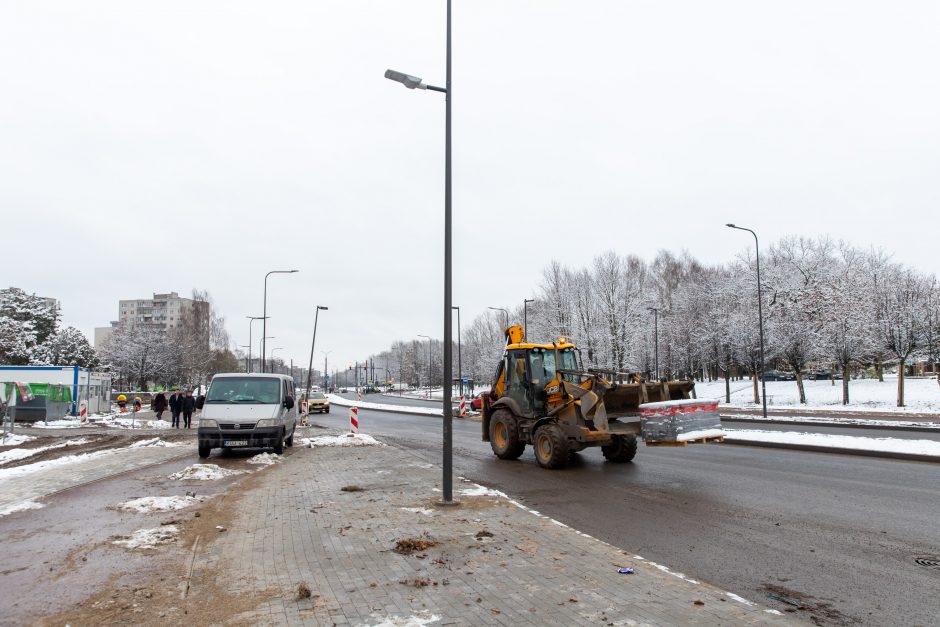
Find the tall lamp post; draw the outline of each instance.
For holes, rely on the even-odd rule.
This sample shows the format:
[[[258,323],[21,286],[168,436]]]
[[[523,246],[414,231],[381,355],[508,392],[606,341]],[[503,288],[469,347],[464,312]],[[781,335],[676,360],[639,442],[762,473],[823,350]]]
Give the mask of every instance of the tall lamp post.
[[[271,274],[286,273],[286,274],[299,272],[297,270],[276,270],[268,272],[265,276],[264,283],[263,323],[262,344],[262,372],[265,372],[264,359],[265,355],[266,343],[263,341],[266,334],[266,321],[267,317],[266,312],[266,305],[267,283],[268,278]]]
[[[271,367],[272,373],[274,369],[274,355],[277,350],[283,350],[284,347],[277,347],[272,349],[270,361]]]
[[[328,356],[332,351],[320,351],[324,358],[324,366],[323,375],[324,379],[328,376],[327,371],[328,373]],[[326,382],[324,380],[324,392],[327,392],[326,386]],[[308,383],[308,389],[309,387],[309,381]]]
[[[760,344],[761,377],[762,391],[763,418],[767,419],[767,402],[766,393],[765,370],[766,367],[764,355],[764,333],[762,311],[762,302],[758,237],[753,230],[729,223],[725,225],[730,228],[749,232],[753,235],[755,242],[756,268],[757,278],[757,290]]]
[[[506,319],[506,323],[504,328],[508,328],[509,326],[509,313],[505,308],[493,307],[488,307],[488,309],[502,311],[504,314]]]
[[[528,341],[527,332],[527,307],[528,303],[535,302],[535,299],[524,299],[524,332],[525,340]]]
[[[430,400],[432,396],[431,392],[432,388],[431,381],[431,358],[432,360],[431,351],[431,342],[432,338],[426,335],[417,334],[419,336],[428,339],[429,345],[428,371],[428,399]]]
[[[264,344],[265,339],[263,336],[259,341],[259,360],[261,363],[262,368],[262,372],[264,372],[264,368],[266,357],[263,351],[262,347]],[[275,336],[267,336],[267,339],[275,339]]]
[[[308,369],[308,373],[306,390],[305,399],[309,399],[309,396],[311,389],[312,365],[314,353],[318,319],[319,310],[327,311],[329,307],[317,305],[315,313],[315,322]],[[324,376],[326,372],[324,369]]]
[[[648,307],[648,310],[654,312],[654,359],[655,379],[658,380],[660,375],[658,357],[658,316],[659,308],[655,307]]]
[[[459,393],[462,397],[464,393],[462,372],[461,349],[461,335],[460,312],[460,306],[453,306],[452,309],[457,311],[457,324],[458,346],[458,369],[459,389]]]
[[[248,345],[239,345],[240,348],[247,348],[248,350],[248,355],[246,358],[246,373],[250,373],[250,351],[251,347],[250,340]]]
[[[444,88],[423,84],[420,79],[391,70],[386,70],[385,77],[401,83],[410,89],[422,88],[445,94],[445,175],[444,224],[444,301],[443,305],[444,325],[444,352],[443,359],[444,381],[442,406],[443,418],[443,468],[442,487],[443,493],[442,504],[453,504],[452,449],[453,428],[452,423],[453,415],[451,402],[452,370],[452,177],[452,151],[451,128],[452,113],[451,20],[451,0],[447,0],[446,19],[446,75]]]
[[[262,317],[250,316],[245,316],[250,320],[249,325],[249,334],[248,357],[248,367],[245,372],[251,373],[251,341],[253,322],[256,320],[262,319]]]

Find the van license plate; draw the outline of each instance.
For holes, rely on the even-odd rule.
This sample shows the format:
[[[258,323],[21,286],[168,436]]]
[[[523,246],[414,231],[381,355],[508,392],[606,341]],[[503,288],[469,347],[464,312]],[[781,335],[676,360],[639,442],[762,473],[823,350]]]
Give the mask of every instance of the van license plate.
[[[223,442],[223,446],[228,447],[248,446],[248,441],[244,440],[228,440]]]

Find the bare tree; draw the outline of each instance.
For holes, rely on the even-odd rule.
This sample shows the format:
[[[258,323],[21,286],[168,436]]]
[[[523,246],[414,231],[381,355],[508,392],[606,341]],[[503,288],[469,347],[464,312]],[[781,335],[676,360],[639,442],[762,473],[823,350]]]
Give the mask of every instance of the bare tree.
[[[897,407],[905,407],[904,389],[905,368],[910,357],[923,348],[925,302],[928,294],[927,283],[923,278],[912,271],[895,266],[890,268],[882,292],[880,307],[880,329],[882,345],[898,360],[898,376]]]

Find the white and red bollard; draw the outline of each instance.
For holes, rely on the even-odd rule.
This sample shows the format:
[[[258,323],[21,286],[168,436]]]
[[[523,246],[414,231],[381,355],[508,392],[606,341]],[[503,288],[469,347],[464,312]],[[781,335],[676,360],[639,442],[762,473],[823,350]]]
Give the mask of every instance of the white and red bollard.
[[[87,406],[85,401],[81,401],[79,407],[80,407],[79,411],[80,421],[82,423],[88,423]]]
[[[359,426],[358,415],[358,407],[350,407],[349,417],[350,431],[349,437],[352,437],[358,433]]]
[[[465,396],[461,395],[459,398],[459,416],[466,416],[467,411],[466,407],[466,403]]]

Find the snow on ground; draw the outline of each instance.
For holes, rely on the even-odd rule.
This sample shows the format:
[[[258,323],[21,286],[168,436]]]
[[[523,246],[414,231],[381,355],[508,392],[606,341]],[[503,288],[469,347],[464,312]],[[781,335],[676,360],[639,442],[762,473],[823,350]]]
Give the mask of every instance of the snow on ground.
[[[385,444],[376,440],[372,436],[365,434],[344,434],[346,435],[324,436],[319,436],[311,438],[305,438],[300,441],[301,445],[305,447],[315,448],[322,447],[348,447],[371,446],[385,446]]]
[[[110,455],[115,451],[120,449],[109,449],[86,453],[64,456],[53,459],[40,461],[15,467],[0,469],[0,482],[9,477],[28,475],[41,472],[56,467],[84,461]]]
[[[156,447],[176,447],[186,445],[182,442],[167,442],[158,437],[150,439],[137,441],[129,446],[129,448]]]
[[[135,531],[131,536],[118,539],[113,541],[113,544],[124,547],[128,549],[152,549],[159,545],[167,544],[176,540],[179,534],[179,528],[175,525],[166,525],[151,529],[143,529]]]
[[[856,449],[877,452],[887,452],[940,457],[940,442],[931,440],[883,438],[810,433],[788,431],[728,430],[724,439],[745,442],[760,442],[817,446],[847,449]]]
[[[687,441],[705,438],[719,437],[725,435],[725,431],[720,429],[709,429],[705,430],[701,430],[678,434],[675,441]]]
[[[407,617],[388,617],[371,625],[373,627],[425,627],[440,620],[439,616],[426,612],[421,612],[419,614]]]
[[[402,507],[401,510],[413,513],[424,514],[422,515],[432,516],[434,513],[434,511],[428,508],[412,507]]]
[[[283,460],[279,455],[265,452],[253,456],[246,462],[250,464],[261,465],[267,466],[278,463]]]
[[[902,427],[914,427],[922,429],[933,429],[940,430],[940,422],[910,421],[894,420],[860,419],[837,417],[788,416],[774,415],[768,415],[766,422],[781,421],[815,424],[831,425],[835,420],[840,425],[872,426],[897,428]],[[724,417],[736,421],[765,421],[761,415],[736,415],[728,415]]]
[[[483,486],[477,485],[474,487],[460,490],[459,494],[463,496],[488,496],[508,498],[505,493]]]
[[[181,471],[169,475],[169,479],[182,480],[200,480],[204,481],[221,479],[228,476],[242,474],[246,471],[225,469],[213,464],[194,464]]]
[[[82,424],[78,418],[66,418],[62,419],[45,422],[28,423],[23,426],[34,428],[48,428],[53,429],[78,428],[82,426]]]
[[[16,434],[4,432],[0,437],[0,446],[17,446],[23,443],[36,439],[36,436],[32,436],[20,434]]]
[[[359,402],[331,394],[329,397],[331,404],[347,407],[355,406],[361,409],[369,409],[381,411],[416,414],[422,414],[438,416],[442,416],[442,408],[433,406],[423,407],[418,407],[398,405],[375,403],[363,401]]]
[[[171,422],[157,419],[149,419],[131,418],[126,415],[118,416],[96,422],[94,424],[107,427],[129,429],[133,428],[138,429],[168,429],[172,428]]]
[[[79,438],[59,443],[40,447],[30,448],[17,448],[8,450],[0,453],[0,465],[4,465],[12,461],[28,458],[44,451],[85,444],[92,441],[86,438]]]
[[[803,381],[808,405],[799,405],[797,385],[795,381],[766,381],[768,407],[801,409],[822,408],[828,411],[842,409],[856,413],[860,410],[870,410],[900,412],[940,412],[940,386],[935,378],[905,378],[905,408],[896,408],[897,376],[886,375],[884,383],[874,379],[850,380],[849,388],[851,405],[842,406],[842,381],[836,380],[834,387],[830,381]],[[731,407],[757,407],[753,402],[753,384],[749,379],[731,382]],[[712,382],[696,382],[695,390],[698,398],[717,398],[725,407],[725,384],[723,380]]]
[[[0,517],[2,517],[16,512],[34,509],[38,509],[44,507],[44,505],[33,500],[25,500],[2,507],[0,507]]]
[[[199,497],[187,496],[149,496],[135,499],[122,503],[117,507],[120,509],[142,513],[174,511],[188,507],[201,502],[203,499]]]

